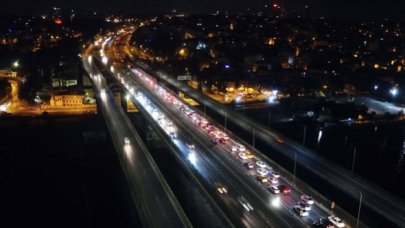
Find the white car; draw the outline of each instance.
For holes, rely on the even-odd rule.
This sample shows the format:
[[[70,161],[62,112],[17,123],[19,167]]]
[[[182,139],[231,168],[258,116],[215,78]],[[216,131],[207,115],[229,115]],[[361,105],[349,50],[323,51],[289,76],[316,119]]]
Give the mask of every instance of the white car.
[[[273,184],[277,184],[278,183],[278,179],[273,177],[268,177],[269,182]]]
[[[329,215],[328,220],[331,222],[336,226],[340,228],[345,227],[345,222],[344,224],[343,220],[336,216],[330,216]]]
[[[247,155],[246,154],[246,153],[241,152],[238,154],[241,159],[244,160],[248,159]]]
[[[126,137],[125,136],[124,141],[125,145],[129,145],[130,144],[130,140]]]
[[[269,191],[275,194],[281,193],[280,192],[280,191],[278,187],[274,185],[270,186],[268,188]]]
[[[237,144],[238,150],[242,152],[246,150],[245,146],[241,145],[242,144]]]
[[[267,170],[263,168],[257,168],[257,173],[262,176],[266,176],[268,174],[268,170]]]
[[[249,212],[253,211],[253,208],[249,203],[244,197],[239,197],[238,200],[241,205],[242,205],[245,210]]]
[[[275,178],[279,178],[280,176],[280,174],[274,171],[270,171],[270,174]]]
[[[238,151],[237,150],[237,147],[235,146],[229,146],[228,150],[229,148],[229,151],[234,152]]]
[[[195,149],[195,145],[191,143],[188,143],[186,144],[187,146],[190,150],[194,150]]]
[[[259,159],[256,163],[257,166],[262,168],[266,168],[267,167],[266,163],[260,160]]]
[[[303,201],[308,204],[314,204],[314,201],[312,197],[305,195],[301,195],[301,197],[300,197],[302,201]]]

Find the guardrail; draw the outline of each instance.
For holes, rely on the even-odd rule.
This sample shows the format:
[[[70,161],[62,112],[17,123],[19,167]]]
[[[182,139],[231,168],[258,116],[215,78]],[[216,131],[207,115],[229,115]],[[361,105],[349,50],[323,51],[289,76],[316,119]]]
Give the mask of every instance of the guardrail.
[[[144,227],[193,227],[157,166],[150,153],[142,141],[139,135],[133,127],[132,124],[122,109],[116,102],[113,96],[99,70],[94,65],[91,68],[84,58],[83,63],[85,68],[89,73],[95,71],[100,82],[96,82],[92,80],[94,89],[100,94],[100,85],[104,85],[104,92],[107,98],[111,101],[109,109],[104,105],[99,96],[98,98],[100,110],[103,115],[114,145],[118,154],[121,165],[131,189],[131,194]],[[123,138],[119,130],[124,130],[130,132],[131,145],[134,149],[134,151],[123,148]],[[112,113],[118,115],[118,119],[112,117]],[[123,126],[119,127],[118,122],[123,123]],[[136,157],[136,160],[131,158]]]
[[[382,217],[389,221],[394,225],[401,224],[405,224],[405,203],[400,199],[356,175],[336,164],[318,155],[309,149],[265,127],[245,116],[209,98],[179,81],[160,72],[153,72],[161,80],[169,84],[198,102],[209,107],[217,113],[228,117],[227,119],[246,131],[250,131],[253,127],[256,132],[256,136],[269,145],[274,148],[273,140],[269,140],[269,137],[282,137],[288,149],[281,153],[293,161],[296,152],[303,160],[298,159],[296,163],[308,170],[313,174],[335,186],[340,191],[350,196],[354,199],[358,198],[359,192],[362,192],[363,197],[363,204]],[[328,174],[333,174],[334,178],[339,180],[340,183],[346,183],[348,187],[342,186],[337,183],[330,183]],[[136,63],[135,63],[141,70],[148,72],[152,70]],[[322,171],[312,168],[315,166],[322,167]],[[402,213],[402,217],[397,215]]]

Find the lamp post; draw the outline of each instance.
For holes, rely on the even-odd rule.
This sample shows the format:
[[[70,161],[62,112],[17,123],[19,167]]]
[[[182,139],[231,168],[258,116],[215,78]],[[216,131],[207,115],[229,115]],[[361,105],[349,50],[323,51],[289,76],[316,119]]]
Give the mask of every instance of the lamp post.
[[[255,148],[255,128],[252,126],[253,131],[252,136],[252,147]]]
[[[358,228],[359,224],[360,214],[361,210],[362,200],[362,195],[361,191],[359,191],[360,195],[359,205],[357,219],[356,225]]]
[[[268,125],[270,126],[271,122],[271,110],[269,107],[268,121]]]
[[[227,129],[227,115],[225,112],[224,116],[225,120],[224,118],[224,126],[226,132]]]
[[[355,146],[352,146],[353,150],[353,157],[352,162],[351,171],[354,172],[355,162],[357,150]]]
[[[294,182],[295,181],[296,175],[296,165],[297,155],[298,154],[294,153],[294,162],[293,177]]]

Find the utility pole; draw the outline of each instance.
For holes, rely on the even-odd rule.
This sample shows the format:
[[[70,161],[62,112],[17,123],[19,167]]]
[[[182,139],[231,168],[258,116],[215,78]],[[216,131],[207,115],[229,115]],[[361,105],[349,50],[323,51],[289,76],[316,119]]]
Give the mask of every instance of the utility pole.
[[[355,146],[351,146],[353,147],[353,157],[351,171],[354,172],[355,162],[356,154],[357,150]]]
[[[270,126],[271,122],[271,110],[269,107],[268,121],[268,125]]]
[[[225,112],[224,117],[225,117],[224,122],[224,126],[226,132],[227,129],[227,115]]]
[[[297,155],[298,154],[294,153],[294,163],[293,178],[294,182],[295,181],[296,175],[296,165]]]
[[[358,228],[359,224],[360,214],[361,210],[362,200],[362,195],[361,191],[359,191],[360,195],[359,206],[357,218],[357,222],[356,225]]]
[[[253,134],[252,138],[253,136],[252,141],[252,147],[255,148],[255,128],[252,127],[253,131],[252,136]]]

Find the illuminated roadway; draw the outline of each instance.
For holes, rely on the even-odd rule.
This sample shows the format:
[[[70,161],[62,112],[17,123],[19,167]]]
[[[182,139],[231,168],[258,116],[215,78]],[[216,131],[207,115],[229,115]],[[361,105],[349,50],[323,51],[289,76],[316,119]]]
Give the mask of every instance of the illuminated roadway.
[[[206,105],[223,116],[226,115],[228,120],[234,123],[248,132],[252,132],[252,128],[254,128],[256,137],[267,143],[272,147],[287,156],[293,161],[296,154],[297,158],[297,163],[314,174],[335,186],[338,190],[350,195],[357,200],[362,193],[362,203],[366,205],[375,212],[386,218],[394,224],[405,224],[405,204],[402,200],[361,179],[349,171],[334,163],[322,158],[318,155],[308,149],[289,139],[283,138],[284,144],[277,144],[274,139],[282,137],[278,134],[252,120],[213,100],[208,98],[204,95],[181,82],[171,77],[165,75],[161,73],[155,74],[162,80],[173,86],[201,104]]]
[[[133,198],[144,227],[191,227],[191,224],[185,214],[171,190],[161,174],[159,169],[126,115],[118,105],[104,78],[93,64],[88,64],[87,60],[83,59],[83,63],[86,70],[92,78],[94,88],[97,92],[98,96],[98,105],[103,115],[119,158],[122,167],[131,189],[131,194]],[[126,136],[130,142],[127,143],[123,141]]]
[[[351,195],[354,199],[358,199],[361,191],[362,197],[362,202],[377,213],[388,219],[395,224],[405,224],[405,204],[402,200],[361,179],[349,171],[334,163],[322,158],[313,152],[297,143],[287,138],[283,138],[284,144],[275,143],[275,139],[280,138],[279,134],[274,132],[252,120],[230,109],[207,97],[195,90],[180,82],[162,74],[157,74],[162,79],[186,94],[188,96],[200,103],[208,106],[222,115],[226,115],[228,119],[248,132],[252,132],[252,125],[255,130],[256,137],[269,144],[274,148],[293,160],[296,153],[298,164],[335,186],[338,190]]]
[[[147,91],[149,99],[154,100],[160,108],[167,109],[164,113],[172,117],[171,120],[174,121],[184,135],[191,135],[198,144],[203,147],[202,153],[205,153],[204,157],[209,160],[217,166],[219,171],[226,177],[226,182],[235,189],[237,189],[238,195],[242,195],[257,208],[258,215],[269,224],[274,226],[273,222],[279,226],[286,227],[309,226],[315,221],[321,218],[325,218],[331,214],[327,207],[331,203],[303,183],[296,184],[291,182],[290,178],[281,178],[280,184],[286,182],[288,186],[292,186],[293,191],[290,196],[282,196],[282,210],[271,208],[274,197],[260,184],[255,179],[256,172],[246,171],[240,162],[234,157],[228,155],[224,156],[221,154],[226,154],[226,149],[219,146],[213,146],[203,134],[201,131],[190,130],[196,127],[188,124],[187,121],[180,121],[178,111],[174,110],[168,110],[171,106],[165,107],[164,103],[159,103],[159,98],[151,96],[151,91]],[[310,216],[301,218],[292,211],[292,208],[300,198],[299,196],[303,194],[302,189],[305,189],[305,194],[315,195],[315,204],[310,212]],[[121,69],[112,63],[111,70],[117,78],[125,86],[129,89],[138,88],[138,85],[142,85],[141,81],[134,82],[134,75],[125,71],[125,67]],[[273,162],[265,157],[253,148],[248,148],[256,154],[256,159],[263,160],[273,167],[277,167],[277,171],[286,174],[285,170],[278,166]],[[339,212],[338,216],[342,217],[350,226],[356,222],[352,217],[340,209],[336,209],[335,212]],[[100,53],[105,53],[104,47]],[[232,139],[237,137],[231,134]],[[115,72],[123,73],[121,76]],[[365,225],[360,222],[360,227]],[[116,66],[114,71],[112,65]],[[146,74],[142,71],[141,75]],[[237,207],[233,209],[237,210]]]
[[[320,218],[324,218],[329,215],[326,211],[325,207],[316,203],[310,213],[310,216],[299,219],[297,215],[292,211],[292,207],[299,201],[299,196],[303,193],[294,187],[292,195],[286,196],[278,196],[281,202],[282,211],[278,208],[272,208],[274,196],[256,181],[252,178],[254,175],[249,174],[241,167],[241,163],[235,165],[235,158],[230,158],[225,149],[213,145],[206,136],[202,135],[200,131],[190,130],[196,128],[187,124],[187,121],[182,121],[178,119],[179,114],[162,104],[157,96],[143,95],[154,101],[153,103],[159,107],[159,109],[165,110],[164,113],[172,117],[169,119],[177,124],[183,135],[191,135],[194,140],[199,146],[204,147],[200,154],[204,154],[204,158],[214,165],[226,179],[225,183],[236,191],[236,195],[242,195],[256,208],[257,214],[271,226],[282,227],[299,227],[311,225],[312,223]],[[134,76],[127,76],[127,72],[122,71],[117,77],[128,89],[138,88],[138,85],[142,85],[142,82],[134,81]],[[232,211],[240,210],[241,205],[237,205]],[[152,94],[149,90],[147,94]],[[211,173],[215,171],[213,169]]]

